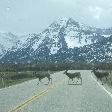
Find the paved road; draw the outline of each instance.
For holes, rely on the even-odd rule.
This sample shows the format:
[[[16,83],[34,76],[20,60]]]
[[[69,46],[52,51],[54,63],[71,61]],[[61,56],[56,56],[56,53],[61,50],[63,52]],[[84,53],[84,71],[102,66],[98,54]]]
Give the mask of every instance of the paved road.
[[[59,72],[52,75],[53,80],[53,84],[48,86],[49,85],[43,85],[48,82],[46,80],[45,78],[43,81],[44,82],[39,85],[40,86],[35,85],[37,84],[37,80],[33,80],[17,85],[7,88],[0,90],[0,112],[112,112],[112,98],[95,82],[91,77],[91,72],[86,70],[82,70],[80,71],[82,75],[83,83],[82,85],[68,85],[68,77],[63,74],[63,72]],[[73,71],[68,71],[71,72],[76,72],[75,70]]]

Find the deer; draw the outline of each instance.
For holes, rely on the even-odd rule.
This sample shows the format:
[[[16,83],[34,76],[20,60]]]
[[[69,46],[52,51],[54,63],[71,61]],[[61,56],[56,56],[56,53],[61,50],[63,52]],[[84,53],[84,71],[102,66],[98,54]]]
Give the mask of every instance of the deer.
[[[50,73],[49,72],[41,74],[40,74],[35,71],[34,73],[33,71],[33,76],[34,76],[39,79],[38,83],[36,84],[39,85],[39,81],[40,83],[42,79],[47,78],[48,80],[48,85],[51,80],[51,85],[52,83],[52,78],[50,77]]]
[[[69,81],[71,78],[73,82],[73,79],[77,78],[79,80],[80,78],[81,82],[81,86],[82,84],[82,80],[81,73],[80,72],[70,73],[66,72],[69,70],[65,70],[64,74],[66,74],[69,78],[68,83],[69,85]],[[78,82],[78,81],[77,80],[77,82]]]
[[[101,72],[97,71],[94,69],[90,72],[93,72],[96,77],[97,77],[97,82],[99,78],[100,79],[102,83],[103,86],[103,82],[102,79],[105,78],[106,78],[106,81],[109,75],[109,73],[107,72]]]

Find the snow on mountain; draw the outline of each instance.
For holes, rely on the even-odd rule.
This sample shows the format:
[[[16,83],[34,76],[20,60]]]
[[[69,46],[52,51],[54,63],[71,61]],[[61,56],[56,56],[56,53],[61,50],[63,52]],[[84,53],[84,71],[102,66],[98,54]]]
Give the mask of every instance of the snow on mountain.
[[[64,37],[66,44],[67,42],[67,47],[69,48],[80,47],[85,45],[92,44],[93,42],[95,43],[99,38],[100,40],[101,35],[97,34],[97,32],[94,27],[93,30],[91,27],[80,24],[72,19],[72,18],[66,18],[62,19],[58,19],[58,20],[53,22],[50,26],[41,33],[39,34],[33,34],[22,36],[20,38],[17,45],[15,47],[16,50],[21,47],[22,48],[27,48],[29,44],[35,52],[38,48],[38,47],[45,43],[48,48],[50,49],[51,53],[51,54],[55,54],[59,50],[61,46],[60,45],[60,38]],[[106,34],[105,36],[107,36]],[[47,44],[46,42],[47,40]]]
[[[97,59],[98,53],[95,52],[94,53],[95,55],[92,54],[93,51],[95,51],[96,48],[99,53],[99,51],[96,44],[96,43],[100,43],[101,44],[100,46],[103,51],[103,49],[102,44],[103,44],[103,40],[107,39],[108,40],[109,37],[108,36],[112,34],[112,32],[111,30],[103,29],[96,28],[84,25],[77,22],[71,18],[68,19],[66,18],[62,19],[58,19],[58,20],[53,22],[49,27],[39,34],[34,34],[24,35],[20,37],[19,36],[19,40],[17,40],[15,45],[13,45],[13,46],[2,59],[2,60],[15,61],[24,61],[28,62],[32,60],[43,61],[41,60],[53,61],[72,60],[72,62],[77,59],[78,60],[82,60],[87,59],[85,60],[91,61]],[[112,53],[109,48],[110,53],[106,51],[105,56],[107,52],[108,56],[109,55]],[[104,46],[108,47],[106,49],[110,47],[110,42],[109,45],[109,46],[104,45]],[[95,57],[93,57],[91,58],[90,54],[91,54]],[[100,54],[102,55],[103,52]],[[104,58],[103,56],[102,61]],[[91,49],[89,48],[90,46],[91,48]],[[55,56],[55,60],[54,58]]]
[[[18,39],[18,37],[10,32],[8,33],[0,33],[0,57],[2,57],[7,51],[8,50],[12,48],[12,45],[13,47],[16,43]]]
[[[0,33],[0,44],[2,44],[4,48],[6,48],[7,49],[12,47],[17,40],[17,37],[11,33]]]
[[[67,18],[66,20],[66,17],[63,21],[63,19],[59,19],[59,20],[52,23],[49,27],[50,28],[45,29],[42,33],[38,34],[30,34],[26,36],[22,36],[17,43],[17,45],[15,46],[13,46],[13,50],[15,50],[15,51],[19,49],[24,49],[28,47],[29,45],[35,52],[41,45],[42,44],[46,44],[46,46],[50,49],[52,54],[56,53],[57,51],[58,50],[59,50],[58,46],[59,42],[59,33],[62,27],[66,25]]]
[[[9,32],[10,33],[0,32],[0,58],[3,57],[9,50],[9,52],[12,51],[19,49],[25,42],[26,44],[26,40],[27,41],[32,37],[30,35],[26,35],[20,36],[14,35],[13,33]]]
[[[21,46],[22,48],[24,44],[29,41],[32,37],[32,35],[28,34],[30,35],[25,35],[19,36],[18,41],[17,39],[15,46],[14,44],[10,50],[12,51],[15,51],[21,48]]]

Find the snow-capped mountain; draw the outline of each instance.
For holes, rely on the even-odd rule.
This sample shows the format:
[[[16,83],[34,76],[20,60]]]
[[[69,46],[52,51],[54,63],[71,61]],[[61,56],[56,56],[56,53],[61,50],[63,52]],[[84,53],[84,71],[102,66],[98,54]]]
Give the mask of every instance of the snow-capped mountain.
[[[9,52],[19,49],[21,46],[22,48],[23,42],[24,44],[27,40],[28,42],[28,38],[29,40],[31,36],[30,35],[26,35],[18,36],[10,32],[6,33],[4,32],[0,32],[0,58],[1,58],[8,52]]]
[[[103,48],[106,48],[108,52],[106,52],[107,54],[103,53],[106,55],[111,55],[111,42],[108,44],[108,39],[112,40],[111,39],[111,37],[108,37],[112,34],[112,30],[108,29],[101,29],[88,26],[81,24],[77,22],[71,18],[67,19],[66,18],[64,19],[60,19],[56,21],[55,21],[46,29],[41,33],[39,34],[32,34],[24,36],[22,36],[21,40],[19,39],[16,44],[16,45],[13,46],[11,50],[8,51],[6,55],[2,58],[2,61],[15,62],[36,62],[36,63],[44,61],[53,62],[62,61],[75,61],[76,59],[82,61],[90,62],[95,61],[95,56],[98,60],[97,56],[98,56],[97,50],[99,53],[100,47],[102,52]],[[103,45],[104,42],[107,42],[107,43],[106,43]],[[21,41],[24,39],[24,42]],[[104,59],[101,60],[104,61]],[[110,46],[110,49],[107,48],[109,48]],[[92,58],[90,57],[93,56]]]
[[[8,33],[0,33],[0,57],[2,57],[7,51],[8,50],[12,48],[12,45],[13,47],[16,43],[18,39],[18,37],[10,32]]]

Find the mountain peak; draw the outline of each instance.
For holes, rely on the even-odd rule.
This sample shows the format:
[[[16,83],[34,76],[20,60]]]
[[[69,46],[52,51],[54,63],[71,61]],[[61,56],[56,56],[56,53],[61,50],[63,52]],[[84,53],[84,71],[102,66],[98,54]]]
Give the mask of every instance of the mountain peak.
[[[75,19],[69,18],[59,18],[59,19],[53,22],[50,26],[51,28],[56,27],[62,28],[60,27],[66,27],[68,25],[75,25],[79,26],[79,23],[74,20]]]
[[[66,24],[68,20],[67,18],[59,18],[59,19],[53,22],[49,27],[52,28],[56,27],[60,28],[66,26]]]

